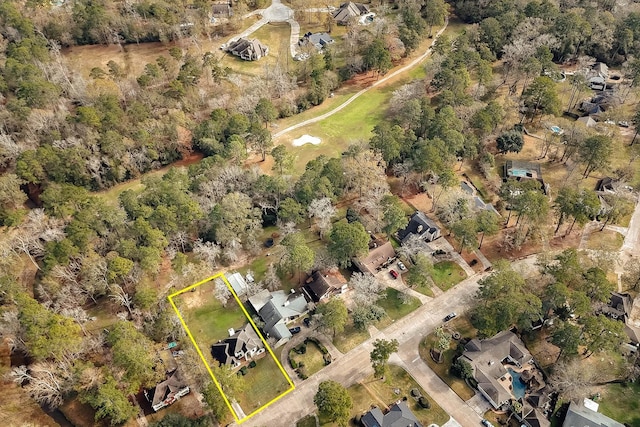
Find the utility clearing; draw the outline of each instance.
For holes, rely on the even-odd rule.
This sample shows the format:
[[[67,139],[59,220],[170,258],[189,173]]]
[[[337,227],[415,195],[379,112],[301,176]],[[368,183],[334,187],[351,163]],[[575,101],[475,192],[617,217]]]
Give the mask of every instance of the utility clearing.
[[[305,144],[310,144],[317,145],[321,143],[321,139],[320,138],[311,136],[307,134],[306,134],[292,141],[292,145],[296,147],[301,146]]]

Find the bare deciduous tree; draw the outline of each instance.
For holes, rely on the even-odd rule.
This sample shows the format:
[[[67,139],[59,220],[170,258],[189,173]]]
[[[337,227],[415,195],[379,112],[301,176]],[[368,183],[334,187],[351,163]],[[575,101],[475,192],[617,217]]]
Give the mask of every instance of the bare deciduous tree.
[[[368,273],[364,274],[360,273],[354,273],[350,279],[349,284],[354,290],[354,301],[356,305],[368,307],[376,303],[380,298],[385,297],[383,293],[386,288],[386,286],[378,281],[374,276]]]
[[[330,199],[325,197],[326,198],[316,199],[312,200],[308,208],[308,212],[309,218],[314,218],[316,221],[316,225],[318,229],[320,238],[323,238],[324,234],[328,231],[331,226],[331,219],[336,215],[336,211]]]

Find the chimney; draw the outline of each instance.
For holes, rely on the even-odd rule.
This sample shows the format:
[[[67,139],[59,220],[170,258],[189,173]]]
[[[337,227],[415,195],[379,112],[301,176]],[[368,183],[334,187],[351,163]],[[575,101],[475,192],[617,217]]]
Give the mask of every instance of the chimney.
[[[421,224],[419,224],[417,228],[417,232],[418,234],[422,232],[423,229],[423,225]]]
[[[228,331],[228,333],[230,337],[234,335],[235,333],[235,332],[234,328],[229,328]]]

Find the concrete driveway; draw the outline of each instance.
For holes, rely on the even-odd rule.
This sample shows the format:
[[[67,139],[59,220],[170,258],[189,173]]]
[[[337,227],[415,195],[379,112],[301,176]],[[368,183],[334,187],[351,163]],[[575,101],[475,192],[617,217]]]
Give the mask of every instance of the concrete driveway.
[[[407,316],[397,321],[382,331],[378,331],[369,339],[349,352],[341,356],[331,364],[298,385],[295,390],[245,422],[242,426],[264,426],[268,425],[293,426],[297,420],[316,411],[313,399],[320,382],[330,379],[337,381],[347,387],[364,379],[373,373],[369,359],[369,354],[373,347],[373,341],[378,338],[397,339],[401,345],[391,361],[405,367],[408,371],[434,400],[461,425],[468,426],[478,425],[481,419],[477,413],[453,392],[419,357],[418,348],[420,341],[442,323],[443,316],[452,311],[463,313],[475,304],[475,294],[478,288],[478,281],[488,273],[482,273],[469,278],[440,296],[429,301]]]

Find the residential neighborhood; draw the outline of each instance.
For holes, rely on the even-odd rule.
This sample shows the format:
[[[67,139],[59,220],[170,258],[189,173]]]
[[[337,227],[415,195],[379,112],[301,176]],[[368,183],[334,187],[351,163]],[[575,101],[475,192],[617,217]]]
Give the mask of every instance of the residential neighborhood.
[[[243,0],[118,2],[111,0],[38,1],[6,0],[0,3],[0,378],[0,410],[7,426],[134,427],[282,426],[287,427],[640,427],[640,68],[640,3],[618,0],[503,0],[499,1],[393,0],[361,1]]]

